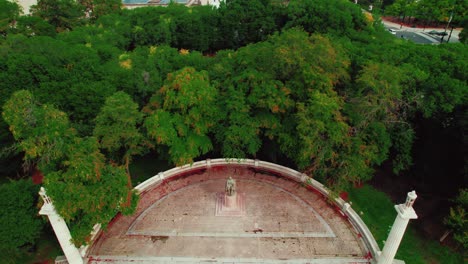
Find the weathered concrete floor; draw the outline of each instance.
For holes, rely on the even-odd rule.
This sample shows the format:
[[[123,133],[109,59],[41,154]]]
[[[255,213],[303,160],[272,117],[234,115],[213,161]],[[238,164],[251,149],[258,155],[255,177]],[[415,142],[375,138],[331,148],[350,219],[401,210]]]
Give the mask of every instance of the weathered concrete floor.
[[[117,263],[124,263],[128,261],[160,263],[201,263],[203,259],[215,262],[223,259],[227,263],[239,263],[252,262],[273,263],[284,260],[298,260],[290,263],[302,263],[301,259],[311,263],[328,263],[365,262],[364,257],[367,253],[361,240],[347,220],[318,194],[305,188],[298,183],[281,178],[254,172],[244,168],[223,167],[208,170],[160,184],[142,195],[136,215],[126,217],[118,216],[94,244],[89,253],[90,263],[102,263],[110,261]],[[230,174],[236,179],[238,193],[244,193],[245,215],[232,217],[215,216],[217,195],[223,192],[226,179]],[[334,257],[337,261],[341,258],[349,260],[342,262],[331,261]]]

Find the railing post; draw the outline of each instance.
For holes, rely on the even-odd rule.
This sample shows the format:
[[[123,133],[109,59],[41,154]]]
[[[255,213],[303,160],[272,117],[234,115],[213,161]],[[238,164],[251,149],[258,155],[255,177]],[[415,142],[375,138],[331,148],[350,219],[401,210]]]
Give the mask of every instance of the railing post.
[[[410,219],[417,219],[417,216],[412,206],[417,196],[414,190],[408,193],[406,202],[403,204],[395,205],[395,208],[398,214],[392,227],[381,254],[378,259],[378,264],[392,264],[395,256],[408,224]]]
[[[42,186],[39,193],[44,201],[44,203],[39,213],[39,214],[43,215],[47,215],[48,218],[62,249],[69,264],[83,264],[83,260],[81,256],[79,251],[71,241],[72,238],[69,230],[63,218],[57,213],[53,204],[49,196],[48,197],[45,190]]]

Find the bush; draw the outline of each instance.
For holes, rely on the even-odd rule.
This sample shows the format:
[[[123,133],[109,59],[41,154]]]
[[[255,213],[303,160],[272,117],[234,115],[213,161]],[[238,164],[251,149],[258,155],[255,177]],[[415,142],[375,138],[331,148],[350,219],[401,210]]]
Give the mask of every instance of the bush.
[[[45,222],[38,216],[38,210],[36,206],[38,194],[38,186],[33,185],[31,178],[26,180],[10,181],[11,182],[0,185],[0,211],[2,212],[0,215],[0,250],[5,251],[13,251],[25,245],[33,245],[39,236]]]
[[[456,205],[450,208],[449,216],[445,217],[444,223],[453,231],[453,235],[454,239],[462,245],[466,250],[468,247],[468,220],[467,216],[468,210],[468,189],[461,189],[459,194],[455,200]]]

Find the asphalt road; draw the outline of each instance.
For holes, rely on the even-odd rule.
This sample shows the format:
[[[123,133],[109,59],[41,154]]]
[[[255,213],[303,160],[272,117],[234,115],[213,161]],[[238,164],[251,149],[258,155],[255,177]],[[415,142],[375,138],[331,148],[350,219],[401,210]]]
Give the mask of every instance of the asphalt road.
[[[426,29],[403,26],[397,23],[394,23],[389,21],[383,20],[384,25],[388,29],[392,29],[396,31],[395,37],[401,38],[403,35],[403,38],[407,39],[416,43],[423,44],[440,44],[441,36],[427,34],[432,31],[443,32],[445,28],[424,28]],[[459,42],[459,34],[461,29],[457,28],[453,30],[452,35],[449,42],[454,43]],[[444,42],[446,42],[448,38],[448,35],[444,37]],[[450,30],[448,30],[446,34],[450,34]]]
[[[420,44],[428,44],[438,43],[440,42],[435,39],[433,37],[431,41],[430,39],[424,37],[419,34],[414,32],[402,31],[398,31],[395,36],[399,38],[403,38],[414,42]]]

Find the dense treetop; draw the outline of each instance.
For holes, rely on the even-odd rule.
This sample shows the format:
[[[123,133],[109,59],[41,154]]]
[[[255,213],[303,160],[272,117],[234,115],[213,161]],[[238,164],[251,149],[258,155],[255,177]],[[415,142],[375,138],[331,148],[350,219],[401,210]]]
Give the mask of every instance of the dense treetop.
[[[71,224],[75,242],[81,245],[95,222],[106,223],[119,211],[130,212],[137,200],[131,192],[132,184],[128,166],[134,157],[153,151],[177,166],[205,157],[260,158],[293,166],[339,191],[371,178],[375,167],[387,161],[396,174],[409,168],[413,161],[412,144],[417,136],[415,128],[418,120],[450,115],[465,105],[467,97],[468,49],[462,44],[421,46],[393,37],[384,30],[379,20],[364,16],[359,7],[345,0],[291,0],[288,5],[266,0],[229,0],[217,10],[207,6],[187,7],[174,4],[164,7],[148,7],[131,10],[120,9],[111,1],[76,2],[65,0],[40,0],[29,17],[18,17],[15,27],[0,28],[0,103],[3,107],[3,118],[0,122],[0,140],[4,146],[1,164],[18,164],[18,166],[1,166],[3,175],[13,175],[19,167],[18,158],[44,173],[46,187],[60,214]],[[16,19],[17,11],[13,7],[9,17]]]

